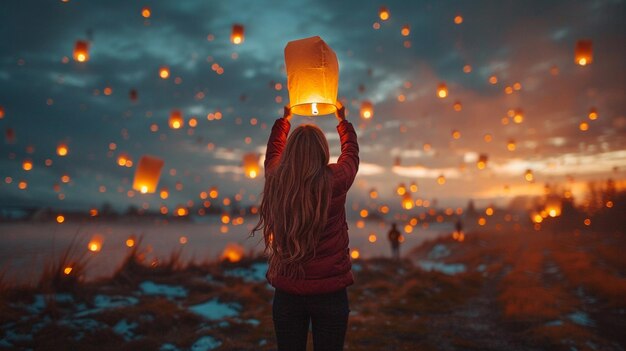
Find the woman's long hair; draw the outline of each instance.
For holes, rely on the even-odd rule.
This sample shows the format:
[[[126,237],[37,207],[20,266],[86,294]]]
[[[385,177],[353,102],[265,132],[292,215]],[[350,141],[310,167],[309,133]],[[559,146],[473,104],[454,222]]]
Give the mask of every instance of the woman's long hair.
[[[269,260],[268,275],[270,279],[278,275],[296,279],[304,279],[304,264],[315,256],[315,250],[327,221],[327,213],[331,197],[331,182],[327,166],[329,162],[329,150],[328,143],[322,131],[314,125],[303,125],[295,129],[289,137],[278,164],[272,172],[267,173],[259,212],[260,218],[252,233],[262,230],[265,244],[265,253]]]

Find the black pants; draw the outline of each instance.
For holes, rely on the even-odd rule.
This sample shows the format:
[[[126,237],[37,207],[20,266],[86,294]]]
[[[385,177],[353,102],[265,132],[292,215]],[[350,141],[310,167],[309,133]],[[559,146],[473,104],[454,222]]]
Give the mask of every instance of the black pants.
[[[305,351],[310,323],[312,324],[313,343],[315,351],[328,351],[343,350],[343,346],[348,322],[348,316],[350,311],[348,302],[347,289],[344,288],[338,291],[329,293],[312,295],[294,295],[278,289],[275,290],[273,305],[273,318],[278,347],[278,351]]]

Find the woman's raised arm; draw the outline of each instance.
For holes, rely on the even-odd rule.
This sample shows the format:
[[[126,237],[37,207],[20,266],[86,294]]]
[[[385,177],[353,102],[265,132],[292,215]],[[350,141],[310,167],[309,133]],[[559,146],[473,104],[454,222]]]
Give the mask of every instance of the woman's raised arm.
[[[290,106],[288,105],[284,107],[284,116],[276,120],[271,131],[266,150],[266,156],[264,164],[266,174],[270,168],[277,164],[280,159],[281,154],[286,144],[287,138],[290,128],[290,120],[292,116]]]

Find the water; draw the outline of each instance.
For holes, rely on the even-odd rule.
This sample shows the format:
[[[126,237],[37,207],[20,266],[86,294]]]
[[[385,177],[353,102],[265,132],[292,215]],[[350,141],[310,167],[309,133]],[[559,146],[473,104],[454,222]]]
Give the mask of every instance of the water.
[[[38,280],[44,267],[48,265],[68,247],[75,237],[77,241],[77,252],[86,254],[90,259],[86,275],[87,280],[110,276],[120,265],[130,249],[126,245],[126,241],[132,234],[136,237],[143,235],[142,247],[150,250],[146,257],[151,261],[156,258],[165,259],[175,250],[182,249],[182,260],[193,260],[197,262],[211,261],[219,258],[227,244],[236,243],[242,246],[247,254],[263,252],[263,245],[260,232],[255,238],[247,238],[251,223],[223,226],[219,222],[219,218],[212,218],[207,223],[189,222],[153,223],[149,222],[131,223],[109,222],[84,224],[68,222],[62,224],[52,223],[0,223],[0,271],[5,271],[5,282],[14,283],[33,283]],[[362,228],[358,228],[355,222],[349,222],[350,248],[359,251],[359,257],[389,256],[391,252],[387,234],[390,226],[382,222],[367,221]],[[410,249],[424,241],[452,231],[451,224],[442,223],[432,225],[427,229],[418,226],[409,234],[405,234],[405,240],[401,247],[401,254],[408,253]],[[94,235],[99,235],[103,240],[101,250],[93,253],[87,249],[88,242]],[[377,240],[373,243],[368,241],[369,234],[376,234]],[[187,240],[185,244],[181,244],[180,239],[183,235]],[[227,233],[220,232],[225,228],[229,229]]]

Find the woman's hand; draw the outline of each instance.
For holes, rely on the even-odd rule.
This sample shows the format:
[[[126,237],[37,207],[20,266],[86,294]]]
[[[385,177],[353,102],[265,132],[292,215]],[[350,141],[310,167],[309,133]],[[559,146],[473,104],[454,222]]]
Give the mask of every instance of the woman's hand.
[[[345,114],[345,108],[340,101],[337,101],[335,105],[337,109],[335,112],[335,115],[339,122],[340,122],[346,119]]]
[[[288,122],[292,117],[291,107],[290,104],[288,104],[284,106],[284,113],[283,118],[287,120]]]

